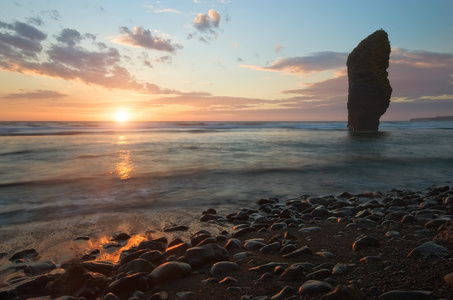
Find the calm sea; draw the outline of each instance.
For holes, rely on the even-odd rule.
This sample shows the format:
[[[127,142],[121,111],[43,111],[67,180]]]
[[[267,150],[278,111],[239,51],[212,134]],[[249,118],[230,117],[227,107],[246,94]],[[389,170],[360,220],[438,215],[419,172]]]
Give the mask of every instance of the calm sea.
[[[393,188],[415,190],[421,190],[432,185],[449,184],[453,181],[453,122],[382,122],[379,134],[350,134],[344,122],[176,122],[161,123],[151,122],[121,124],[102,122],[0,122],[0,226],[52,219],[63,219],[71,216],[102,212],[148,211],[198,206],[207,208],[225,205],[250,207],[258,199],[266,197],[291,198],[305,194],[314,195],[334,195],[344,191],[355,193],[367,191],[387,191]]]

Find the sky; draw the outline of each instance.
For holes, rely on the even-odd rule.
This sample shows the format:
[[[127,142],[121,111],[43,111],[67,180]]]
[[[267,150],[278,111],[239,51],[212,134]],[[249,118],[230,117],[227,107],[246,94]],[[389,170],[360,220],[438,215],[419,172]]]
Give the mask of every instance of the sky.
[[[389,77],[393,90],[390,107],[380,120],[407,120],[411,118],[453,115],[453,1],[449,0],[274,0],[175,0],[163,1],[121,0],[1,0],[0,8],[0,121],[111,121],[117,119],[138,121],[347,121],[347,95],[348,85],[346,63],[348,54],[367,36],[382,28],[388,33],[391,46]]]

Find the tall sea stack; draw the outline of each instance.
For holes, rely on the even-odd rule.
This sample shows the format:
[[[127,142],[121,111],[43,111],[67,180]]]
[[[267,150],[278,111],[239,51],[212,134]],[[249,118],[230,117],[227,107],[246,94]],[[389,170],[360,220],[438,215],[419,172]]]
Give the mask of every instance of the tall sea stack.
[[[387,69],[389,65],[389,58],[391,49],[387,33],[381,29],[368,36],[349,54],[347,62],[349,86],[348,95],[348,129],[351,131],[377,131],[379,126],[379,119],[386,111],[389,105],[392,89],[389,82]]]

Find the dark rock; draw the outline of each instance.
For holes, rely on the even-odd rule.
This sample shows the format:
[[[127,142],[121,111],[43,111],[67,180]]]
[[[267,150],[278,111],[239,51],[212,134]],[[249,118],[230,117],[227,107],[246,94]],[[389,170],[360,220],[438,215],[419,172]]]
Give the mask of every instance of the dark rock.
[[[219,284],[226,285],[228,285],[238,283],[238,280],[232,277],[226,277],[220,281],[219,280]]]
[[[202,212],[203,215],[208,214],[216,215],[215,214],[217,213],[215,209],[210,208]]]
[[[53,261],[46,261],[37,263],[33,264],[30,264],[24,269],[24,273],[28,275],[35,275],[42,274],[57,268],[57,267]]]
[[[150,276],[148,273],[137,273],[132,275],[122,277],[112,282],[109,286],[107,291],[119,296],[119,298],[127,298],[132,295],[136,291],[146,291],[148,288],[148,280]]]
[[[135,259],[139,258],[141,255],[149,251],[150,250],[143,249],[145,250],[136,251],[129,254],[126,254],[125,256],[121,258],[120,265],[124,265]]]
[[[128,234],[124,233],[117,233],[113,235],[113,240],[116,241],[125,241],[130,239],[132,237]]]
[[[228,261],[222,261],[214,264],[211,268],[210,272],[213,277],[221,278],[222,277],[235,271],[239,270],[239,266],[237,263]]]
[[[394,290],[390,291],[383,294],[378,297],[379,300],[428,300],[433,299],[432,296],[433,293],[431,291],[411,290],[413,291]]]
[[[139,244],[138,249],[139,250],[147,249],[152,250],[159,250],[157,251],[165,252],[165,251],[167,247],[167,243],[162,242],[162,241],[155,240],[152,240],[148,241],[144,241]]]
[[[100,299],[101,300],[119,300],[119,298],[115,295],[113,293],[109,293],[107,294]]]
[[[431,257],[435,257],[439,258],[446,257],[450,255],[450,252],[444,247],[437,244],[433,242],[429,241],[415,248],[409,253],[408,257],[415,256],[421,256],[425,258]]]
[[[453,273],[448,273],[450,274],[447,274],[443,277],[445,282],[451,285],[452,287],[453,285]]]
[[[299,289],[298,292],[299,295],[304,295],[316,293],[324,293],[332,291],[333,289],[332,285],[328,283],[323,281],[313,280],[309,280],[302,284]]]
[[[280,247],[280,243],[279,242],[276,242],[269,244],[265,246],[260,249],[260,253],[265,254],[269,254],[274,253],[279,251]]]
[[[95,261],[91,262],[82,262],[81,265],[84,268],[92,272],[95,272],[103,274],[107,276],[113,271],[114,267],[114,265],[109,261]]]
[[[386,111],[389,105],[392,89],[388,80],[388,76],[387,69],[389,65],[390,45],[387,33],[382,29],[375,32],[360,42],[358,46],[349,54],[347,62],[349,84],[348,105],[348,129],[351,131],[377,131],[379,126],[379,119]]]
[[[205,239],[210,237],[212,236],[211,233],[205,230],[201,230],[197,232],[196,232],[191,238],[190,242],[192,246],[196,246],[197,245]]]
[[[253,251],[257,251],[266,246],[262,241],[261,239],[254,239],[250,240],[247,240],[244,245],[244,247],[246,250]]]
[[[330,276],[331,275],[331,271],[328,269],[321,269],[316,271],[315,271],[306,275],[305,278],[306,280],[310,280],[314,279],[317,280],[324,279]]]
[[[450,220],[443,224],[438,228],[438,232],[436,236],[436,238],[440,239],[446,242],[451,245],[453,245],[453,220]]]
[[[221,216],[209,214],[204,214],[200,219],[201,222],[206,222],[220,219],[221,217]]]
[[[192,246],[188,243],[180,243],[182,244],[175,245],[166,249],[165,254],[167,256],[169,256],[177,254],[181,254],[191,247]]]
[[[34,249],[28,249],[16,253],[12,255],[9,259],[11,261],[22,259],[26,259],[38,256],[38,252]]]
[[[367,298],[366,294],[356,287],[354,285],[350,286],[339,285],[332,291],[324,295],[319,299],[324,300],[363,300],[367,299]]]
[[[376,238],[369,236],[365,236],[361,238],[360,238],[353,243],[352,248],[353,251],[358,251],[364,248],[371,247],[380,247],[380,243],[379,242]]]
[[[178,298],[176,298],[182,300],[195,299],[195,294],[193,292],[187,291],[189,292],[180,292],[176,293],[176,294]]]
[[[436,229],[440,226],[448,221],[447,219],[437,218],[439,219],[434,219],[427,222],[424,226],[427,228],[436,228]]]
[[[297,246],[293,244],[289,244],[285,246],[281,249],[280,249],[279,253],[280,255],[284,255],[292,252],[296,250],[297,248]]]
[[[414,216],[410,215],[404,215],[402,219],[401,218],[401,223],[413,223],[415,220]]]
[[[242,248],[242,242],[239,240],[235,238],[231,238],[233,239],[229,239],[225,245],[225,248],[231,251],[236,250],[241,250]]]
[[[195,246],[201,246],[213,243],[217,243],[217,238],[215,237],[209,237],[205,239]]]
[[[307,246],[303,246],[303,247],[296,250],[287,254],[283,255],[283,257],[289,259],[297,257],[301,255],[309,255],[313,254],[312,250]]]
[[[271,300],[283,300],[288,299],[288,297],[296,292],[293,288],[289,286],[285,286],[279,293],[271,297]]]
[[[77,237],[73,240],[75,241],[82,240],[89,240],[91,239],[87,236],[79,236],[81,237]]]
[[[255,232],[257,231],[257,229],[253,227],[244,227],[246,228],[242,228],[236,231],[233,231],[232,237],[234,238],[238,238],[240,236],[244,235],[248,233]]]
[[[67,270],[67,271],[54,281],[50,288],[51,295],[55,297],[60,296],[67,295],[71,295],[79,289],[82,285],[90,276],[87,272],[81,265],[77,264],[72,264]]]
[[[192,268],[189,264],[181,262],[168,262],[159,266],[152,271],[150,275],[150,279],[149,279],[152,284],[157,284],[164,283],[180,278],[187,276],[191,272]]]
[[[43,276],[35,277],[33,278],[24,282],[19,285],[14,289],[14,293],[17,295],[37,294],[41,294],[44,293],[45,288],[48,283],[55,279],[55,276],[49,275],[41,275]],[[13,299],[15,298],[10,298]]]
[[[307,270],[303,264],[293,264],[284,271],[280,276],[283,279],[293,281],[302,280],[307,272]]]
[[[268,272],[273,272],[273,270],[277,267],[287,267],[290,265],[286,263],[276,262],[271,262],[265,264],[250,268],[249,271],[252,271],[257,272],[261,274]]]
[[[125,265],[121,266],[118,270],[119,273],[123,272],[126,273],[131,272],[136,273],[145,272],[149,273],[153,271],[156,267],[147,260],[142,259],[138,258],[138,259],[133,260],[128,263]]]
[[[228,251],[224,248],[216,244],[209,244],[204,246],[189,248],[183,256],[186,262],[187,262],[193,267],[191,268],[196,268],[200,267],[206,263],[211,262],[216,262],[224,260],[228,260]]]
[[[164,229],[164,232],[171,232],[182,231],[186,231],[190,228],[188,226],[182,225],[178,225],[180,226],[175,226],[167,228]]]
[[[163,253],[157,250],[152,250],[146,252],[139,256],[141,257],[138,258],[144,259],[155,265],[160,264],[163,260]]]

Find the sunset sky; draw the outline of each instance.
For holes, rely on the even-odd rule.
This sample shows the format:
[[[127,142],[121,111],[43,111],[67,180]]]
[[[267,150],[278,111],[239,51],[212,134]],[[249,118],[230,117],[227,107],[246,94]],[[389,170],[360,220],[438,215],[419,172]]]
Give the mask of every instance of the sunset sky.
[[[176,0],[170,1],[102,0],[1,0],[0,8],[0,121],[41,120],[59,121],[112,120],[117,116],[138,121],[252,121],[256,120],[279,121],[347,120],[347,83],[346,58],[361,40],[381,28],[388,33],[392,49],[388,72],[393,91],[390,107],[381,120],[407,120],[411,118],[453,115],[453,0],[401,0],[395,1],[365,0]]]

